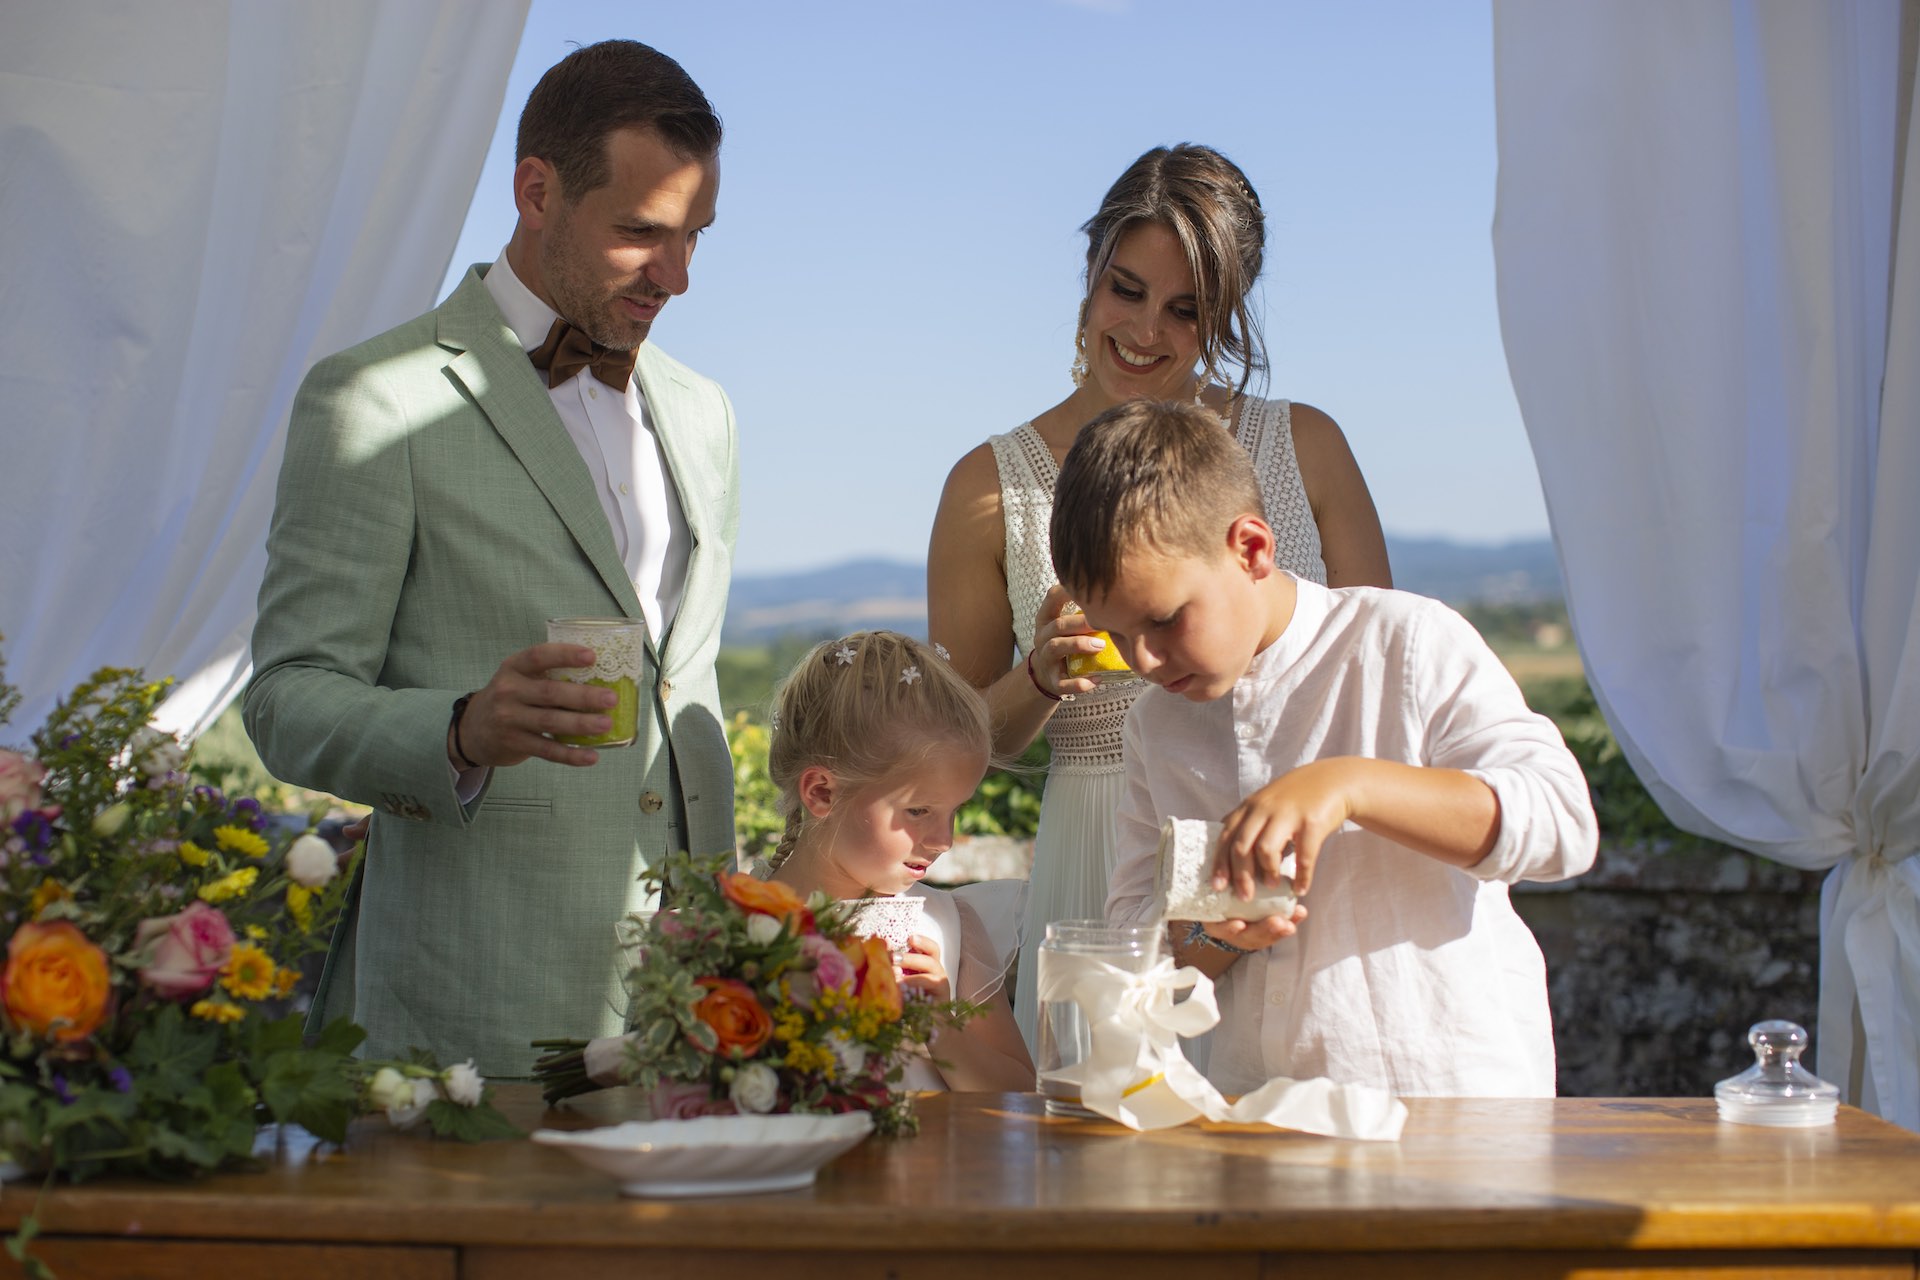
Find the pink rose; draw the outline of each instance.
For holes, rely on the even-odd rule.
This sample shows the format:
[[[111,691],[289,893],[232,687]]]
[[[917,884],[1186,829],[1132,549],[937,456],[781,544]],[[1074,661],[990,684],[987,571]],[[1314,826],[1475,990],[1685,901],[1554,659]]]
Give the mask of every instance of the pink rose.
[[[24,812],[38,807],[40,799],[40,785],[46,774],[46,768],[34,759],[10,750],[0,749],[0,822],[10,822]]]
[[[836,944],[819,935],[808,935],[801,939],[802,955],[813,961],[813,974],[817,983],[824,989],[849,990],[855,978],[855,971],[852,963]]]
[[[232,928],[223,912],[198,899],[181,912],[172,916],[143,920],[137,927],[133,949],[143,962],[138,975],[142,983],[162,996],[182,999],[206,992],[230,957],[235,940]]]
[[[737,1115],[735,1104],[727,1098],[715,1098],[705,1083],[662,1081],[650,1096],[651,1117],[656,1120],[683,1120],[709,1115]]]
[[[784,979],[788,998],[801,1008],[812,1010],[823,988],[849,992],[855,976],[853,966],[835,944],[818,934],[805,934],[799,940],[803,961],[812,961],[812,968],[794,972]]]

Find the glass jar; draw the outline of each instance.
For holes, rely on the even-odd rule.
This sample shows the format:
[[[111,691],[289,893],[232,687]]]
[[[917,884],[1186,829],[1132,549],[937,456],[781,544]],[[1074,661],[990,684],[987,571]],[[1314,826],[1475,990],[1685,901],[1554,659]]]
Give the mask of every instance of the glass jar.
[[[1040,994],[1036,1064],[1038,1087],[1050,1115],[1093,1116],[1080,1102],[1084,1067],[1091,1054],[1091,1031],[1085,1013],[1070,994],[1074,974],[1093,964],[1104,964],[1135,974],[1148,972],[1159,959],[1163,928],[1158,925],[1112,925],[1103,920],[1068,920],[1049,923],[1038,951],[1037,989]]]

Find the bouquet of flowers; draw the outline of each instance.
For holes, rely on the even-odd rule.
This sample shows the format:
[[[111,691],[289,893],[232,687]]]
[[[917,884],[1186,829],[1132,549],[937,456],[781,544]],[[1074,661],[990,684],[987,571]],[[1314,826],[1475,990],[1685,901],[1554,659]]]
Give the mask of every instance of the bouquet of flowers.
[[[251,798],[230,799],[193,772],[182,744],[150,725],[166,684],[146,682],[137,672],[107,669],[81,685],[33,737],[31,753],[0,749],[0,934],[7,946],[0,995],[0,1156],[17,1164],[79,1179],[104,1173],[181,1177],[249,1159],[260,1124],[289,1121],[338,1143],[355,1115],[381,1110],[402,1125],[424,1118],[436,1132],[471,1139],[517,1133],[488,1103],[486,1086],[469,1062],[442,1069],[422,1058],[381,1064],[351,1056],[365,1033],[342,1019],[307,1044],[291,1002],[302,957],[323,949],[349,880],[331,844],[310,833],[288,839]],[[0,725],[7,722],[20,696],[0,679]]]
[[[626,984],[631,1002],[627,1034],[593,1041],[555,1040],[533,1042],[550,1052],[535,1064],[548,1103],[608,1085],[630,1083],[647,1093],[655,1119],[743,1113],[834,1113],[868,1110],[882,1134],[912,1131],[912,1097],[897,1088],[909,1056],[922,1052],[940,1027],[962,1023],[979,1009],[963,1002],[937,1002],[901,986],[886,942],[856,935],[844,908],[819,893],[804,901],[788,887],[728,870],[730,855],[701,860],[680,853],[648,873],[649,884],[666,887],[674,908],[630,921],[637,936]]]

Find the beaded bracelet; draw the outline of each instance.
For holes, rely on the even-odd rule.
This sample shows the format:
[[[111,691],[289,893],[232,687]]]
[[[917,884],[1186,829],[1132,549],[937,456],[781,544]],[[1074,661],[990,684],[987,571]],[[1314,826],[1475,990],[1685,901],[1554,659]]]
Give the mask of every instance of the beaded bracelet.
[[[1243,948],[1214,936],[1206,932],[1202,923],[1197,921],[1190,923],[1185,939],[1185,945],[1189,947],[1198,944],[1205,945],[1214,949],[1240,955],[1252,954],[1252,949]]]
[[[1037,691],[1048,700],[1055,702],[1062,702],[1068,700],[1062,695],[1054,693],[1045,688],[1038,679],[1033,667],[1033,653],[1030,649],[1026,658],[1026,667],[1030,680]]]

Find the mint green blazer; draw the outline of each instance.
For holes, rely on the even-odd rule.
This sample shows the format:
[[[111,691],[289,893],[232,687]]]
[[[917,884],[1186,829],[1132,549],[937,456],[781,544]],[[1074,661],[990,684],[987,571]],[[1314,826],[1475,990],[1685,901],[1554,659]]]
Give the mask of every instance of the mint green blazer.
[[[652,698],[643,694],[637,743],[582,769],[535,760],[494,771],[473,804],[459,802],[444,744],[452,703],[488,680],[506,656],[544,639],[548,617],[642,615],[584,462],[475,268],[440,308],[314,366],[294,403],[252,644],[255,673],[244,695],[244,723],[274,776],[376,809],[356,896],[335,935],[315,1006],[316,1018],[350,1014],[367,1030],[371,1057],[428,1048],[444,1063],[472,1058],[487,1076],[528,1076],[536,1037],[591,1037],[619,1031],[626,1004],[615,959],[615,922],[649,904],[636,877],[671,848],[710,854],[734,849],[732,771],[714,672],[738,518],[737,438],[731,406],[720,388],[645,343],[635,367],[694,541],[681,606],[652,662]]]

